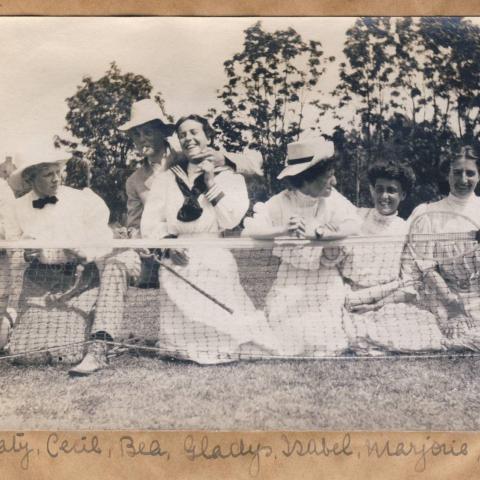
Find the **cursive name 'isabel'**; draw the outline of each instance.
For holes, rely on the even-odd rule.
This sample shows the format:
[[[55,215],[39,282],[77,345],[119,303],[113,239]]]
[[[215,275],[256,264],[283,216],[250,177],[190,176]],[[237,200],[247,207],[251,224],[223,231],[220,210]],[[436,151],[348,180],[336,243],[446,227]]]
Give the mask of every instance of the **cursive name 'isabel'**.
[[[251,457],[251,461],[249,467],[249,472],[251,476],[255,477],[259,474],[261,466],[261,456],[270,457],[274,451],[270,445],[259,443],[253,444],[245,442],[243,439],[223,445],[218,443],[210,444],[208,436],[204,435],[198,442],[192,435],[188,435],[185,439],[184,444],[184,452],[186,456],[190,461],[194,461],[198,459],[213,460],[223,460],[231,458],[246,457]]]
[[[309,456],[349,456],[353,454],[353,450],[351,444],[351,439],[350,434],[346,433],[342,438],[341,441],[329,441],[324,437],[317,438],[317,437],[301,440],[297,438],[293,439],[283,433],[281,437],[284,446],[281,453],[286,457],[296,456],[300,457]]]

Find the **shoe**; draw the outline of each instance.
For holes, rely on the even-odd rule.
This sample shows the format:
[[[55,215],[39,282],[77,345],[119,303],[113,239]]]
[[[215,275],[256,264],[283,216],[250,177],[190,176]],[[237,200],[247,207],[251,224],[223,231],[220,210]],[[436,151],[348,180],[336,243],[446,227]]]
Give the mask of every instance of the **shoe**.
[[[69,374],[72,376],[87,376],[106,367],[107,365],[107,344],[103,341],[95,341],[88,346],[87,353],[81,362],[77,365],[69,370]]]

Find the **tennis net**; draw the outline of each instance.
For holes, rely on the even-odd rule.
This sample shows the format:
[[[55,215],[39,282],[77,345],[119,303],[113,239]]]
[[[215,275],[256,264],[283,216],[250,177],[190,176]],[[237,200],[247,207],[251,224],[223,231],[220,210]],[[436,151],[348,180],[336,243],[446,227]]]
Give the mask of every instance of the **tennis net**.
[[[415,354],[433,354],[466,350],[476,352],[480,347],[480,259],[478,250],[470,249],[468,255],[450,257],[448,253],[453,240],[444,234],[437,238],[433,235],[418,241],[442,246],[446,257],[440,261],[414,255],[403,237],[357,237],[335,242],[312,242],[300,240],[257,241],[242,238],[216,239],[208,238],[172,239],[153,242],[142,240],[114,240],[108,245],[65,245],[53,242],[47,245],[32,241],[0,244],[0,299],[5,313],[0,329],[3,358],[22,363],[74,363],[82,359],[89,342],[100,338],[109,342],[111,354],[127,351],[142,351],[204,364],[211,364],[243,359],[291,358],[319,358],[351,355],[374,356],[394,353]]]

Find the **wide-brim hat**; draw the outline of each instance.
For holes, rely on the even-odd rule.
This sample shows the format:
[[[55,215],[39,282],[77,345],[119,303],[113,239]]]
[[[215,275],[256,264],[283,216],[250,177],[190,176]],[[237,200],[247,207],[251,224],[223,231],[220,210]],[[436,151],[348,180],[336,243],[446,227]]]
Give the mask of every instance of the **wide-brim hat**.
[[[175,129],[175,125],[170,123],[166,120],[160,107],[153,99],[143,99],[132,104],[130,115],[130,120],[118,127],[119,130],[126,131],[154,120],[159,120],[164,126],[168,135],[169,136],[173,134]]]
[[[23,179],[23,173],[28,169],[34,166],[44,164],[56,164],[65,165],[71,156],[60,149],[56,149],[52,146],[48,145],[42,146],[36,146],[29,151],[25,151],[14,154],[16,169],[9,177],[8,182],[15,192],[24,192],[29,188]]]
[[[297,175],[307,170],[317,164],[333,157],[334,153],[334,146],[333,142],[326,140],[322,137],[314,141],[295,142],[287,145],[287,157],[285,163],[285,167],[276,178],[280,179]]]

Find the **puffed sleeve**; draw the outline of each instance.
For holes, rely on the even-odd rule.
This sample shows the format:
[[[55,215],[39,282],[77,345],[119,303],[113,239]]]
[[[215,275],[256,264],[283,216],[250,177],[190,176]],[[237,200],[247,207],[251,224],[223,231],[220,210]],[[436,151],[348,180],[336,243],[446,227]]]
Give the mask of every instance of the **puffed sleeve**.
[[[410,263],[406,262],[404,269],[412,274],[417,269],[423,272],[434,269],[436,266],[436,262],[429,260],[425,260],[418,256],[418,253],[426,257],[434,257],[437,246],[435,240],[429,241],[412,242],[408,238],[407,250],[408,248],[408,254],[407,259],[411,258]],[[417,218],[421,215],[428,212],[428,204],[422,204],[416,207],[408,219],[407,224],[409,232],[424,234],[434,233],[430,220],[426,214],[421,218]]]
[[[90,189],[85,189],[79,193],[83,194],[81,198],[83,211],[83,223],[86,227],[84,231],[85,239],[84,238],[85,246],[78,250],[78,253],[87,258],[88,261],[96,260],[110,253],[112,249],[108,245],[113,238],[113,233],[109,226],[110,211],[102,198]],[[99,245],[103,244],[107,245],[103,248],[92,248],[88,247],[88,243],[94,243]]]
[[[348,235],[357,235],[360,231],[362,220],[358,214],[357,209],[348,199],[335,190],[332,193],[332,216],[331,220],[337,227],[348,226]]]
[[[266,202],[257,202],[253,208],[253,217],[247,217],[244,221],[244,231],[241,233],[246,236],[252,235],[256,231],[260,230],[267,227],[277,227],[282,226],[282,203],[279,194],[271,198]]]
[[[152,184],[143,212],[141,220],[141,233],[143,238],[157,239],[161,239],[169,235],[166,218],[166,197],[168,181],[172,174],[168,171],[161,174],[159,174]]]
[[[0,185],[0,218],[1,222],[0,229],[1,238],[12,241],[21,238],[22,232],[15,215],[15,197],[7,182],[2,182]]]
[[[231,171],[224,171],[215,176],[215,185],[205,193],[205,196],[214,207],[218,224],[221,229],[230,229],[234,228],[240,224],[248,209],[249,205],[248,193],[244,177]]]
[[[143,204],[141,199],[138,193],[135,183],[135,178],[131,175],[126,182],[127,204],[127,228],[134,228],[139,229],[143,208]]]

